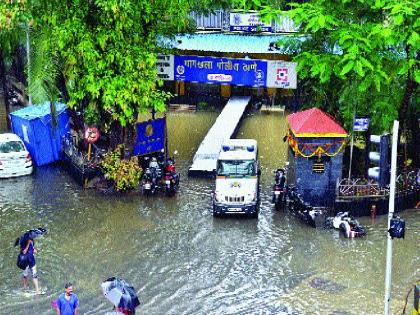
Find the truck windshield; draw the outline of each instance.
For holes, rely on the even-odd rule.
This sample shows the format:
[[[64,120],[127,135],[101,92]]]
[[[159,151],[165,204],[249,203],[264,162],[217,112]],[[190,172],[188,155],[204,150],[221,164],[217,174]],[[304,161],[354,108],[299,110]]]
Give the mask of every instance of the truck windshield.
[[[217,171],[217,175],[222,176],[254,176],[256,175],[255,164],[253,160],[241,160],[237,161],[223,160],[222,161],[218,161]]]

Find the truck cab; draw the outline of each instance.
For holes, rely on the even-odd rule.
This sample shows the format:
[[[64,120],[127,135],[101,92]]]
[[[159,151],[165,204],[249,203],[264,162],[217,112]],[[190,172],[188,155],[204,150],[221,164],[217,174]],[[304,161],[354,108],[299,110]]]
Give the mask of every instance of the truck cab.
[[[258,217],[260,201],[259,183],[260,173],[258,158],[258,154],[257,141],[253,139],[231,139],[223,143],[217,162],[215,173],[216,176],[215,189],[213,196],[213,215],[218,216],[226,214],[245,214],[254,217]]]

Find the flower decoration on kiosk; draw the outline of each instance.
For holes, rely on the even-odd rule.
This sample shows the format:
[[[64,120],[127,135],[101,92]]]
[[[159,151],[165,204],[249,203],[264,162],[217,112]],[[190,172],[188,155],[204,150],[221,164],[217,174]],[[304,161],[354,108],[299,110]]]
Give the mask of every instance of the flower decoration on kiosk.
[[[331,143],[319,144],[302,143],[300,146],[297,140],[293,136],[289,129],[288,131],[287,138],[289,144],[295,155],[299,155],[303,157],[308,158],[315,156],[320,156],[324,155],[326,156],[333,157],[337,155],[344,147],[347,142],[343,139],[338,140]]]
[[[291,148],[297,157],[299,155],[306,158],[310,158],[314,156],[320,158],[323,156],[333,157],[339,154],[346,144],[347,134],[345,130],[335,121],[333,117],[317,108],[312,108],[307,110],[289,115],[287,118],[289,128],[288,129],[286,137]]]

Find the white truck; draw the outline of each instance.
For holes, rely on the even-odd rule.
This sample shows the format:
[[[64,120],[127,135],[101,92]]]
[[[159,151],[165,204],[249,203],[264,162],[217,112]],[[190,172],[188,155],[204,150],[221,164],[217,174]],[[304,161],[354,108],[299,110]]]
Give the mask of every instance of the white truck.
[[[213,216],[220,216],[224,214],[246,214],[256,218],[258,217],[260,201],[259,186],[260,169],[259,167],[257,141],[253,139],[229,139],[223,143],[217,162],[215,190],[213,196]]]

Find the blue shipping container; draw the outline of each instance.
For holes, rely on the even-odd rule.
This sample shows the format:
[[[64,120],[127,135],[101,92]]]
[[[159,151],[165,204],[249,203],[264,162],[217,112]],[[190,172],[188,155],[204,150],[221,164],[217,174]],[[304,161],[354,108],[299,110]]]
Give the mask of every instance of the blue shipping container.
[[[59,160],[60,156],[61,142],[61,137],[70,131],[69,118],[66,110],[67,106],[62,103],[55,103],[57,115],[57,127],[53,131],[50,107],[50,102],[45,102],[44,104],[29,106],[11,113],[10,116],[13,132],[19,136],[24,142],[33,159],[35,166],[45,165],[53,162]]]

